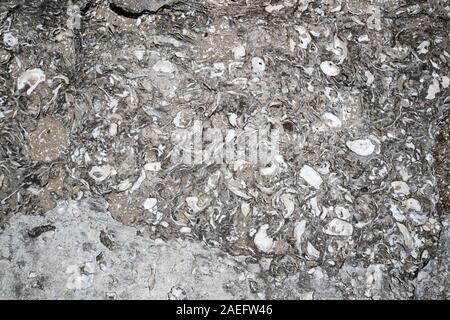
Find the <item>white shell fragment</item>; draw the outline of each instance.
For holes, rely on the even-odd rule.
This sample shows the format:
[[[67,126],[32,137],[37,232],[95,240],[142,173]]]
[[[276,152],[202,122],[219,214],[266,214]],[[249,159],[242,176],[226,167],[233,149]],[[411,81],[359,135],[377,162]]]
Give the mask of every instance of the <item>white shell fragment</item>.
[[[397,222],[397,225],[402,235],[405,246],[410,249],[413,249],[414,245],[413,244],[413,240],[409,231],[407,227],[406,226],[402,224]]]
[[[167,73],[172,73],[175,71],[175,67],[174,66],[170,61],[164,60],[160,60],[153,66],[153,70],[156,72]]]
[[[256,246],[259,250],[267,253],[271,251],[273,246],[273,239],[268,236],[267,233],[268,228],[269,230],[269,225],[267,224],[263,224],[259,229],[254,238],[254,242]]]
[[[89,176],[93,179],[94,179],[96,183],[100,183],[104,181],[117,173],[115,169],[111,166],[109,165],[105,165],[103,166],[94,166],[89,173]]]
[[[361,156],[368,156],[372,154],[375,150],[375,145],[368,139],[358,139],[360,140],[348,141],[346,142],[346,146],[352,151],[357,154]]]
[[[306,220],[301,220],[301,221],[297,223],[294,229],[293,234],[296,241],[296,245],[297,249],[301,252],[301,246],[303,234],[305,233],[306,227]]]
[[[242,45],[240,45],[232,49],[233,55],[235,60],[239,60],[244,58],[246,54],[246,50],[244,46]]]
[[[335,236],[351,236],[353,232],[353,226],[349,223],[339,219],[335,218],[323,229],[324,233]]]
[[[18,45],[18,40],[12,33],[8,32],[3,35],[3,42],[7,48],[8,47],[12,48]]]
[[[311,167],[307,165],[304,165],[300,171],[300,175],[308,184],[312,186],[316,189],[319,189],[323,181],[319,173],[316,171]]]
[[[394,194],[403,195],[407,196],[408,195],[410,194],[410,190],[408,184],[403,181],[395,181],[391,183],[392,191],[393,189]]]
[[[429,85],[427,93],[426,99],[431,100],[435,99],[436,95],[436,94],[440,92],[440,87],[439,82],[437,79],[433,79],[431,84]]]
[[[268,5],[265,7],[265,11],[269,13],[276,12],[277,12],[283,9],[284,7],[284,5],[280,4],[278,5]]]
[[[144,166],[144,170],[149,171],[156,172],[161,170],[161,163],[159,162],[150,162],[152,163],[148,163]]]
[[[320,64],[320,68],[323,73],[328,76],[335,76],[339,75],[340,71],[340,69],[334,62],[330,61],[324,61]]]
[[[422,209],[421,205],[419,201],[413,198],[409,198],[404,202],[404,206],[405,204],[407,210],[412,210],[417,212],[421,212],[422,210]]]
[[[296,29],[296,30],[299,34],[299,47],[303,49],[307,49],[309,44],[312,40],[311,36],[307,29],[305,27],[301,26],[298,26],[294,28]]]
[[[254,57],[252,60],[252,68],[253,72],[259,75],[261,75],[265,70],[265,64],[264,60],[258,57]]]
[[[309,258],[316,260],[320,258],[320,251],[318,251],[309,241],[307,244],[307,253]]]
[[[155,208],[157,203],[157,199],[155,198],[147,198],[144,202],[144,209],[149,210],[151,210]]]
[[[322,118],[323,120],[325,125],[330,128],[337,128],[341,127],[342,123],[340,119],[332,113],[327,112],[323,114]]]
[[[27,70],[21,74],[17,81],[17,89],[20,90],[25,89],[23,88],[29,87],[27,91],[27,95],[30,95],[36,88],[40,83],[45,81],[46,77],[44,73],[41,69],[37,68],[35,69],[31,69]]]
[[[294,198],[292,194],[283,194],[280,198],[280,199],[283,204],[285,208],[284,214],[284,218],[287,218],[291,216],[294,211],[295,206],[294,202]]]

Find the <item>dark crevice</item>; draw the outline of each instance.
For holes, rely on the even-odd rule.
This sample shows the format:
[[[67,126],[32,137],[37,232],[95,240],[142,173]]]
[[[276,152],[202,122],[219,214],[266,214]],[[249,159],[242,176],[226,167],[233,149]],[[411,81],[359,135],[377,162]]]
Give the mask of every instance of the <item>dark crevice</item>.
[[[144,11],[140,13],[134,13],[127,11],[126,10],[111,3],[109,6],[112,11],[116,13],[116,14],[124,17],[133,19],[137,19],[143,15],[144,14],[151,13],[148,11]]]

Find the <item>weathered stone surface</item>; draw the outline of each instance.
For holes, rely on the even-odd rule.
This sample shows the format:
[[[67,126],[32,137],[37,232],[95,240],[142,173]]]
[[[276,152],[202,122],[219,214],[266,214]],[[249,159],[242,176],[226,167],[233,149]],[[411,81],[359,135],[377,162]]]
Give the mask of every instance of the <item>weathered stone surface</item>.
[[[4,231],[0,233],[0,299],[130,299],[167,299],[173,287],[182,288],[189,299],[253,299],[258,297],[250,292],[246,278],[240,278],[244,268],[239,258],[233,258],[216,249],[208,248],[199,242],[173,241],[166,243],[141,236],[135,228],[125,226],[115,220],[107,213],[103,202],[90,200],[81,202],[71,201],[62,204],[43,216],[16,215],[10,219]],[[33,238],[29,231],[40,226],[55,226]]]
[[[154,12],[158,11],[161,8],[166,5],[169,5],[175,2],[174,0],[109,0],[112,4],[128,12],[135,13],[140,13],[145,11]]]

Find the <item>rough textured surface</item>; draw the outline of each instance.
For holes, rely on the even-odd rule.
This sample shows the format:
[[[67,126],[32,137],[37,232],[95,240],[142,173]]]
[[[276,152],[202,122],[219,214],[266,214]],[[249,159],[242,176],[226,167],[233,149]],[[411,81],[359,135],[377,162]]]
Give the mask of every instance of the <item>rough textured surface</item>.
[[[272,277],[269,269],[278,267],[268,259],[255,260],[250,257],[233,257],[196,241],[175,241],[151,240],[136,229],[117,222],[106,211],[106,202],[98,200],[88,199],[80,202],[74,201],[62,203],[44,216],[17,215],[10,219],[4,231],[0,232],[0,299],[180,299],[185,298],[196,299],[365,299],[369,297],[389,299],[406,299],[410,298],[429,299],[448,299],[449,230],[447,221],[440,245],[441,251],[419,273],[418,278],[402,282],[390,280],[383,265],[365,267],[355,259],[344,264],[338,273],[332,274],[321,268],[302,268],[298,271],[292,267],[283,270],[278,277]]]
[[[59,206],[44,217],[20,215],[13,217],[0,237],[0,298],[41,299],[168,299],[171,292],[178,288],[185,292],[185,298],[196,299],[254,299],[259,297],[250,291],[247,282],[250,276],[239,259],[233,259],[219,250],[205,247],[202,243],[186,241],[164,243],[163,241],[155,241],[143,236],[134,228],[124,226],[111,218],[105,211],[105,202],[88,200],[81,203],[73,201]],[[54,228],[44,228],[43,233],[30,235],[30,230],[49,225]]]
[[[154,12],[158,11],[162,7],[168,5],[175,2],[174,0],[110,0],[111,3],[116,6],[127,12],[133,13],[137,14],[145,11]]]
[[[0,2],[0,225],[4,226],[0,239],[19,248],[24,233],[38,243],[49,234],[84,242],[85,235],[71,234],[77,222],[48,212],[58,203],[76,201],[82,204],[91,198],[106,200],[109,213],[84,212],[78,219],[110,214],[117,223],[117,238],[139,230],[139,247],[161,238],[170,252],[175,242],[193,243],[186,259],[195,259],[201,241],[215,254],[221,252],[231,261],[243,257],[253,280],[242,280],[252,293],[269,298],[442,298],[448,294],[448,284],[443,280],[438,287],[431,282],[448,276],[448,254],[446,250],[448,206],[448,119],[450,88],[449,2],[445,1],[310,1],[204,0],[172,2],[153,13],[162,1],[126,1],[120,11],[107,0],[84,0],[74,1],[40,0]],[[70,260],[77,250],[75,245],[68,257],[57,251],[41,251],[41,255],[15,257],[14,250],[4,262],[21,278],[7,287],[22,287],[21,261]],[[69,294],[82,295],[92,277],[82,277],[68,285]],[[95,227],[101,244],[113,248],[109,234],[102,224]],[[190,152],[198,143],[182,135],[194,131],[204,140],[203,149]],[[270,139],[249,140],[241,132],[273,133]],[[236,155],[221,159],[220,146],[236,148]],[[268,151],[258,162],[251,158],[253,149]],[[126,249],[115,248],[123,258],[131,253]],[[89,274],[95,267],[91,264],[80,267]],[[23,224],[31,228],[29,233],[19,228]],[[61,245],[60,238],[52,240],[52,245]],[[41,297],[54,295],[44,289]],[[75,264],[68,272],[79,273]],[[113,272],[125,267],[119,262]]]

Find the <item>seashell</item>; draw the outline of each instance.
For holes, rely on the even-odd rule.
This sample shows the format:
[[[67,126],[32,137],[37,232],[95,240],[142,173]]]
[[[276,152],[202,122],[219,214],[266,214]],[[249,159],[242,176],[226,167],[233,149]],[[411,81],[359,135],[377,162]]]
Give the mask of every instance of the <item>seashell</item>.
[[[341,40],[338,36],[335,36],[334,39],[332,52],[339,58],[339,60],[338,64],[341,64],[347,57],[348,53],[347,44],[346,42]]]
[[[402,181],[395,181],[391,183],[391,186],[393,190],[394,194],[405,195],[409,195],[410,193],[409,185]]]
[[[153,162],[149,163],[148,162],[145,166],[144,164],[144,170],[149,171],[156,172],[161,170],[161,163],[159,162]]]
[[[143,49],[138,49],[133,51],[133,55],[135,56],[138,61],[142,61],[144,58],[146,51]]]
[[[153,66],[153,70],[156,72],[165,73],[171,73],[175,72],[175,68],[173,64],[169,61],[165,60],[160,60]]]
[[[8,32],[3,35],[3,43],[4,43],[6,47],[12,48],[18,45],[18,40],[12,33]]]
[[[286,193],[288,194],[283,194],[280,198],[280,199],[283,204],[285,208],[284,214],[284,218],[287,218],[291,216],[294,211],[295,206],[294,202],[294,198],[292,194]]]
[[[353,232],[353,226],[349,223],[339,219],[335,218],[323,229],[323,232],[329,235],[336,236],[351,236]]]
[[[357,154],[361,156],[368,156],[372,154],[375,150],[375,145],[368,139],[358,139],[360,140],[348,141],[347,140],[346,146],[352,151]]]
[[[450,78],[446,76],[442,76],[441,79],[441,84],[442,88],[446,89],[447,88],[450,86]]]
[[[111,166],[109,165],[106,165],[102,166],[94,166],[89,173],[89,176],[93,179],[94,179],[96,183],[100,183],[117,173],[115,169]]]
[[[412,238],[410,233],[407,227],[404,225],[398,222],[396,222],[398,229],[399,227],[400,232],[402,235],[404,243],[407,248],[412,249],[414,248],[413,242],[413,238]]]
[[[268,236],[267,233],[268,228],[269,230],[269,225],[267,224],[263,224],[259,229],[254,238],[254,242],[256,246],[259,250],[267,253],[271,251],[274,243],[273,244],[273,239]]]
[[[340,219],[349,221],[348,220],[352,217],[352,215],[348,209],[342,206],[336,206],[335,211],[336,216]]]
[[[241,213],[245,216],[243,217],[247,217],[250,211],[250,205],[249,203],[244,201],[244,202],[241,203]]]
[[[316,189],[319,189],[321,184],[322,184],[322,179],[320,175],[311,167],[307,165],[305,165],[301,168],[300,173],[300,175],[308,184],[312,186]]]
[[[309,44],[312,40],[311,36],[307,29],[301,26],[296,26],[295,29],[299,34],[299,42],[300,40],[299,47],[301,47],[303,49],[307,49],[307,48]]]
[[[324,61],[320,64],[320,68],[325,75],[330,76],[336,76],[340,73],[340,69],[334,62],[330,61]]]
[[[426,98],[427,100],[431,100],[435,99],[437,93],[441,92],[440,91],[439,81],[437,79],[433,79],[431,84],[429,85]]]
[[[122,192],[128,190],[132,185],[130,181],[128,180],[130,179],[127,179],[123,181],[117,186],[117,191]]]
[[[341,120],[338,117],[331,113],[330,113],[327,112],[322,115],[322,118],[326,126],[330,128],[339,128],[342,124]]]
[[[188,206],[192,211],[193,213],[197,213],[203,211],[206,207],[207,206],[201,207],[200,207],[198,203],[199,201],[198,197],[194,197],[196,196],[192,197],[188,197],[186,198],[186,202]]]
[[[155,198],[147,198],[144,202],[143,207],[144,205],[144,209],[148,210],[152,210],[156,209],[157,199]]]
[[[318,251],[308,240],[307,247],[307,251],[308,257],[314,259],[312,260],[316,260],[320,258],[320,251]]]
[[[258,57],[254,57],[252,60],[252,69],[255,74],[260,75],[264,73],[266,67],[265,64],[264,60]]]
[[[236,46],[238,47],[233,48],[232,52],[235,60],[239,60],[244,58],[246,54],[246,50],[244,46],[242,45]]]
[[[428,53],[428,49],[430,44],[430,42],[426,40],[422,42],[421,42],[417,48],[419,54],[424,54]]]
[[[293,234],[296,241],[296,245],[297,249],[301,252],[301,246],[303,234],[305,233],[306,227],[306,220],[301,220],[301,221],[297,223],[293,231]]]
[[[413,198],[408,198],[404,203],[405,207],[406,205],[407,210],[413,210],[419,212],[423,211],[421,205],[419,201]]]
[[[189,116],[186,111],[182,110],[183,111],[179,111],[173,120],[174,125],[178,128],[186,128],[191,122],[191,118],[190,120]]]
[[[35,69],[31,69],[27,70],[21,74],[17,81],[17,89],[20,90],[24,89],[27,85],[29,88],[27,91],[27,95],[30,95],[36,88],[40,83],[45,81],[46,77],[44,73],[41,69],[37,68]]]
[[[400,221],[400,222],[405,220],[406,218],[403,214],[401,210],[399,209],[397,205],[391,203],[389,207],[393,217],[394,217],[395,220]]]
[[[276,12],[278,12],[284,8],[284,5],[280,4],[278,5],[268,5],[265,7],[265,11],[269,13]]]
[[[366,70],[365,73],[364,73],[367,79],[366,84],[368,86],[372,85],[375,79],[373,75],[370,71]]]

